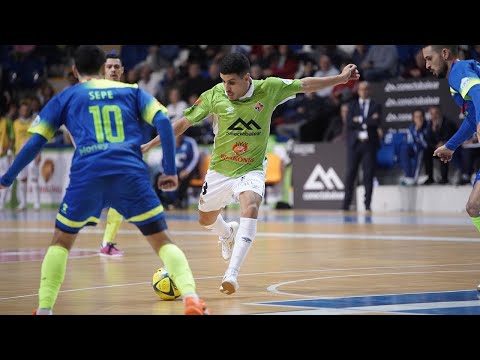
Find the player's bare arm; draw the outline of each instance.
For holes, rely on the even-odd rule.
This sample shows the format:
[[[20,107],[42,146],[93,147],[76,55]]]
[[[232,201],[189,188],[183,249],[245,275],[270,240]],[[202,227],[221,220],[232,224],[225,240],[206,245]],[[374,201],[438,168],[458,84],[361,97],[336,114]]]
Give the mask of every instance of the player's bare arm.
[[[177,136],[184,133],[192,124],[184,117],[182,117],[182,118],[176,121],[172,124],[174,135]],[[146,153],[147,152],[154,147],[159,145],[160,143],[160,138],[158,134],[156,137],[149,142],[141,145],[141,149],[142,153]]]
[[[307,93],[311,92],[315,92],[328,87],[346,83],[351,80],[357,80],[361,77],[355,64],[349,64],[344,67],[341,74],[332,76],[322,77],[308,77],[300,79],[302,84],[301,92]]]

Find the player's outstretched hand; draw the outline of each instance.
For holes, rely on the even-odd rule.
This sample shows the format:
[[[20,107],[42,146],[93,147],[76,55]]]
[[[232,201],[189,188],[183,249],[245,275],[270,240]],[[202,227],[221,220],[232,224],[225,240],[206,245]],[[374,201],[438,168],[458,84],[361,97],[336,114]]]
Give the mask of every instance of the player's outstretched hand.
[[[441,162],[447,163],[452,160],[453,155],[454,151],[449,149],[444,145],[439,147],[434,151],[433,157],[434,156],[440,157],[439,158]]]
[[[355,64],[349,64],[345,66],[341,74],[345,79],[344,83],[346,83],[351,80],[357,80],[360,78],[360,74]]]
[[[158,179],[157,185],[160,190],[167,191],[174,191],[177,189],[178,185],[178,176],[176,175],[160,175]]]

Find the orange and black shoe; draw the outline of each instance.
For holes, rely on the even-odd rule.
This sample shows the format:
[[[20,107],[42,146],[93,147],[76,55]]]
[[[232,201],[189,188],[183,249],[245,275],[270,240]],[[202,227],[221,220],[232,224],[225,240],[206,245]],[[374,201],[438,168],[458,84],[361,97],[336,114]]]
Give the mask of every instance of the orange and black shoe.
[[[33,315],[53,315],[53,313],[51,309],[36,309],[33,311]]]
[[[193,296],[189,296],[184,299],[185,308],[185,315],[210,315],[210,313],[203,300],[199,299],[197,299]]]

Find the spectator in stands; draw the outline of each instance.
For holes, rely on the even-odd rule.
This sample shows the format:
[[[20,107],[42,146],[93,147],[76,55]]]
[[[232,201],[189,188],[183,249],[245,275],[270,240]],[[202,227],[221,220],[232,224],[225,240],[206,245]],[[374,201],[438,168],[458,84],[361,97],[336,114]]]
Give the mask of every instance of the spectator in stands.
[[[363,71],[363,76],[366,81],[379,81],[391,78],[397,76],[399,67],[397,49],[395,45],[371,45],[368,50],[364,60],[360,66]]]
[[[339,114],[331,118],[329,122],[329,125],[324,135],[323,141],[327,142],[338,143],[346,143],[347,137],[347,123],[350,104],[345,103],[340,106]]]
[[[138,82],[138,87],[146,91],[154,97],[158,96],[159,90],[159,82],[152,74],[153,72],[151,66],[147,63],[143,63],[140,67],[140,78]]]
[[[334,66],[332,64],[330,58],[326,55],[320,55],[319,60],[319,70],[316,71],[314,75],[315,77],[319,77],[332,76],[340,74],[339,70]],[[334,86],[330,86],[316,92],[317,96],[327,98],[331,95]]]
[[[217,62],[213,62],[208,66],[208,71],[206,75],[205,83],[207,88],[210,88],[221,82],[219,67],[219,66]]]
[[[69,71],[67,75],[67,85],[63,88],[65,89],[72,86],[76,85],[78,83],[78,79],[74,76],[73,71]]]
[[[14,138],[13,131],[12,123],[12,119],[6,114],[1,114],[0,117],[0,173],[5,173],[8,169],[10,165],[11,161],[11,157]],[[0,191],[0,211],[4,209],[5,204],[8,193],[5,191]]]
[[[140,63],[147,59],[148,53],[149,45],[122,45],[121,50],[121,60],[125,70],[128,73],[132,69],[136,67]]]
[[[18,202],[17,211],[24,211],[27,206],[27,182],[30,178],[33,200],[33,206],[35,210],[40,210],[40,197],[38,180],[40,173],[39,165],[41,160],[41,154],[39,153],[32,162],[19,173],[17,179],[17,198]],[[31,116],[31,112],[30,103],[25,100],[20,103],[18,114],[18,118],[13,122],[14,138],[15,136],[14,147],[15,157],[31,137],[31,133],[27,132],[34,120]]]
[[[364,204],[367,211],[371,211],[371,204],[373,189],[373,184],[376,167],[376,155],[380,145],[379,132],[381,117],[381,107],[374,100],[370,98],[370,86],[368,82],[363,81],[358,84],[358,99],[353,100],[350,105],[347,121],[347,167],[345,183],[345,195],[342,210],[349,211],[350,207],[356,187],[355,182],[360,164],[362,164],[363,174],[363,182],[365,189],[365,195]]]
[[[207,83],[201,75],[201,68],[199,63],[193,62],[188,65],[188,77],[184,81],[182,88],[182,93],[185,99],[188,99],[190,96],[195,94],[197,97],[207,89]]]
[[[139,78],[138,69],[134,68],[126,72],[127,75],[126,76],[125,82],[130,84],[134,84],[138,82],[139,80]]]
[[[183,100],[181,96],[180,89],[176,87],[172,87],[169,91],[167,110],[168,110],[168,115],[172,123],[173,122],[183,117],[183,111],[189,107],[187,103]]]
[[[33,95],[29,97],[30,106],[32,113],[32,117],[34,120],[39,113],[42,108],[43,107],[39,98],[38,97],[38,96]]]
[[[299,78],[308,77],[314,76],[314,75],[317,70],[316,63],[314,60],[308,58],[301,62],[301,63],[295,75],[295,78]]]
[[[265,79],[265,74],[264,76],[263,69],[257,64],[252,64],[251,69],[251,75],[252,79],[256,80]]]
[[[455,123],[444,116],[440,107],[435,105],[428,108],[431,119],[432,137],[430,138],[428,146],[425,150],[425,158],[424,156],[425,167],[428,178],[425,184],[430,184],[434,182],[433,171],[433,154],[436,148],[440,147],[446,143],[455,133],[457,131],[457,127]],[[448,184],[449,180],[448,176],[449,172],[449,163],[440,162],[440,169],[441,177],[440,184]],[[457,159],[461,154],[461,147],[455,152]]]
[[[213,121],[212,116],[207,116],[201,121],[188,128],[185,134],[195,139],[198,144],[204,145],[213,143],[213,125],[212,127]],[[190,107],[194,106],[199,98],[197,94],[192,94],[188,100],[188,106]]]
[[[419,49],[415,55],[414,62],[410,63],[411,64],[406,65],[401,75],[403,79],[413,78],[417,79],[419,78],[423,78],[431,76],[431,73],[427,70],[425,65],[425,61],[423,57],[422,49]]]
[[[155,176],[154,188],[163,205],[169,208],[172,206],[179,209],[185,209],[189,207],[188,191],[189,185],[199,161],[200,155],[197,142],[194,139],[183,134],[176,136],[176,164],[179,181],[179,185],[176,191],[172,192],[164,192],[156,186],[158,178],[161,174],[161,172]]]
[[[426,122],[424,111],[420,109],[415,109],[412,114],[412,122],[410,125],[406,143],[401,144],[399,153],[400,163],[404,171],[404,175],[401,179],[401,184],[406,185],[413,185],[417,183],[420,170],[423,164],[424,152],[428,145],[428,141],[432,135],[432,130],[429,123]]]
[[[296,56],[290,48],[286,45],[278,45],[276,55],[270,58],[270,62],[269,66],[265,71],[265,76],[274,76],[283,78],[288,79],[293,79],[298,69],[298,60]]]
[[[359,71],[362,79],[363,78],[364,78],[363,70],[361,66],[362,62],[363,63],[367,53],[368,49],[368,45],[355,45],[355,48],[351,56],[352,62],[358,65]]]
[[[161,103],[169,103],[168,96],[169,92],[171,88],[175,87],[180,88],[179,79],[177,69],[174,65],[169,65],[166,69],[161,78],[159,84],[160,92],[158,96]]]
[[[46,81],[41,84],[39,91],[38,96],[40,99],[43,108],[46,104],[55,94],[55,89],[51,83],[47,81]]]

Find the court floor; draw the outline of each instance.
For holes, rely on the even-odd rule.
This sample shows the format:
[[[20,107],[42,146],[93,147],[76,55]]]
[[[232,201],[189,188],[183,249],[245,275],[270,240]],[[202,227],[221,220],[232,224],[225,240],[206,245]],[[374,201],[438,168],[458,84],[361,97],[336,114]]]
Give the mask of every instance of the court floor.
[[[345,213],[338,211],[271,210],[262,208],[258,224],[258,233],[240,273],[238,293],[228,296],[219,292],[220,283],[227,265],[221,257],[217,239],[196,223],[196,211],[170,211],[166,213],[170,230],[175,240],[186,253],[196,280],[198,292],[215,315],[253,314],[270,315],[430,314],[452,314],[457,315],[480,314],[480,301],[475,290],[480,281],[480,237],[467,216],[460,213],[429,214],[425,213]],[[130,224],[122,224],[117,239],[117,246],[126,252],[122,258],[107,258],[97,255],[105,223],[87,228],[81,232],[69,257],[65,279],[54,310],[57,315],[150,315],[183,314],[182,300],[161,301],[151,289],[152,275],[161,263],[139,231]],[[7,210],[0,213],[0,315],[29,315],[36,306],[41,262],[52,235],[55,210],[16,212]],[[227,221],[238,219],[238,211],[228,209],[224,214]]]

